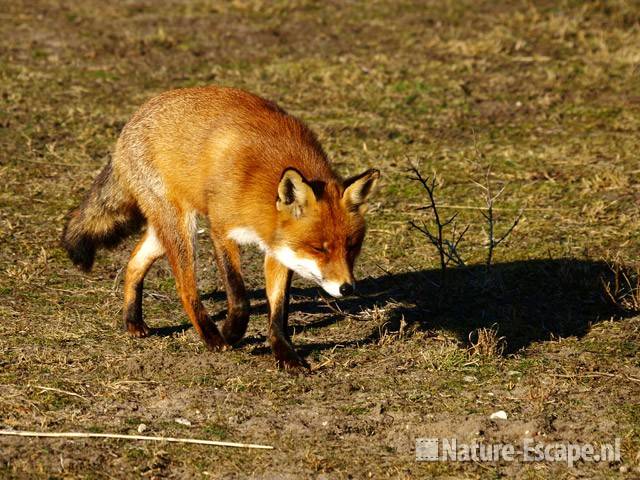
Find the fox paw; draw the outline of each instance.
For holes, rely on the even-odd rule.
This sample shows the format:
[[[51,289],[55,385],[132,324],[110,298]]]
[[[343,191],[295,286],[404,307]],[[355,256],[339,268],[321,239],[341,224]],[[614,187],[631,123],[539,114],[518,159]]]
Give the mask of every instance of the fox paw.
[[[293,373],[304,373],[310,371],[310,365],[300,356],[293,350],[280,350],[275,352],[276,365],[278,369],[289,371]]]
[[[203,340],[207,348],[212,351],[222,351],[230,348],[223,338],[218,332],[214,334],[210,334],[203,336]]]
[[[149,336],[151,332],[151,330],[143,320],[138,322],[125,322],[125,328],[129,335],[135,338],[141,338]]]
[[[229,346],[220,333],[217,327],[212,322],[202,325],[201,337],[205,344],[208,349],[212,351],[219,351],[226,350]]]
[[[246,323],[242,324],[243,323],[234,322],[232,318],[232,320],[227,320],[223,325],[221,330],[221,334],[224,339],[228,345],[233,345],[239,342],[243,338],[246,331]]]

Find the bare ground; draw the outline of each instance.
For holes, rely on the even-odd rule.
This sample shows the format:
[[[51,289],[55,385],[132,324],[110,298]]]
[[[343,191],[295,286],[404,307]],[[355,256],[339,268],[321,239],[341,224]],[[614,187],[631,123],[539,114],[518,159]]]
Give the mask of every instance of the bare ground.
[[[615,280],[605,259],[638,264],[640,214],[640,76],[640,9],[632,2],[303,2],[61,2],[45,0],[5,3],[0,14],[0,339],[0,425],[12,429],[133,433],[144,423],[149,434],[273,444],[272,452],[122,441],[0,438],[0,475],[7,478],[253,477],[260,478],[488,478],[623,478],[640,476],[640,319],[634,311],[632,287],[608,297],[602,284]],[[89,276],[74,270],[57,244],[66,211],[78,202],[105,159],[126,120],[146,98],[169,88],[212,83],[243,87],[273,99],[316,129],[340,173],[347,175],[377,165],[385,177],[370,214],[370,230],[358,269],[359,296],[337,303],[322,298],[316,287],[296,281],[291,317],[294,341],[315,369],[312,374],[297,377],[276,370],[265,340],[265,303],[258,251],[247,249],[244,261],[255,314],[245,341],[231,352],[208,353],[185,320],[167,263],[159,262],[146,281],[145,315],[157,335],[141,340],[128,339],[120,329],[122,268],[135,239],[101,257]],[[526,437],[542,442],[608,443],[621,438],[621,462],[579,462],[570,468],[561,462],[415,462],[415,439],[421,436],[520,444]],[[469,266],[450,270],[443,288],[437,253],[407,222],[427,218],[425,195],[406,173],[408,159],[443,180],[437,194],[445,212],[459,211],[458,225],[472,225],[459,250]],[[500,232],[522,210],[524,219],[496,252],[494,266],[487,271],[482,197],[478,186],[490,164],[495,188],[505,187],[497,212]],[[223,319],[225,304],[205,233],[201,236],[200,289],[215,320]],[[508,412],[507,421],[488,419],[497,410]]]

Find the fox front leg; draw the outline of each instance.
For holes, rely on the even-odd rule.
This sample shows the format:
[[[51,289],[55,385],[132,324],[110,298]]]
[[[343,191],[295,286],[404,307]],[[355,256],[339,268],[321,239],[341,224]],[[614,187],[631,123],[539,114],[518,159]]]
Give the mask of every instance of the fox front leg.
[[[265,269],[266,293],[269,306],[269,339],[276,361],[278,368],[293,369],[310,368],[308,363],[296,353],[287,331],[287,326],[289,294],[292,272],[268,253],[265,257]]]

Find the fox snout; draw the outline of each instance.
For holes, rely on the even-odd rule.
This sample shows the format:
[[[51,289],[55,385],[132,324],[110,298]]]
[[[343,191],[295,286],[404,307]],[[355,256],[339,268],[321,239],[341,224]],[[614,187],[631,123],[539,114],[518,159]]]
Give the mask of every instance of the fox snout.
[[[351,294],[355,291],[355,281],[353,279],[347,282],[327,281],[321,283],[320,286],[328,293],[335,298],[339,298],[343,296],[347,296]]]
[[[339,292],[340,290],[341,295],[349,295],[353,292],[355,288],[354,285],[355,281],[354,283],[343,283],[340,287]]]
[[[343,272],[344,278],[336,280],[327,277],[326,272],[315,259],[297,254],[294,250],[288,247],[282,247],[275,250],[275,256],[281,263],[297,273],[304,278],[315,281],[319,285],[328,293],[332,296],[337,298],[351,294],[355,289],[355,281],[351,272],[347,271]]]

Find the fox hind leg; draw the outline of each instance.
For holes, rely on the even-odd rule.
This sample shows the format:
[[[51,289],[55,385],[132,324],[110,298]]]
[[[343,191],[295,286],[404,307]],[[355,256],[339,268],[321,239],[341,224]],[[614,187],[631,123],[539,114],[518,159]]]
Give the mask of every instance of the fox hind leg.
[[[191,212],[182,212],[176,215],[170,213],[175,212],[181,212],[178,208],[168,205],[163,214],[158,216],[159,221],[154,223],[158,228],[158,232],[174,274],[179,295],[184,308],[193,326],[208,348],[212,350],[218,350],[226,347],[226,343],[215,325],[208,316],[207,312],[200,299],[197,289],[196,271],[195,266],[196,260],[195,241],[196,235],[195,214]]]
[[[142,298],[144,277],[153,263],[165,253],[165,249],[157,235],[153,226],[149,225],[143,237],[133,251],[126,270],[125,278],[123,315],[124,319],[124,326],[130,335],[137,337],[145,337],[150,333],[150,329],[143,320],[142,307]]]

